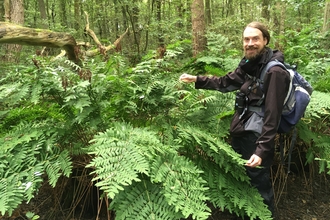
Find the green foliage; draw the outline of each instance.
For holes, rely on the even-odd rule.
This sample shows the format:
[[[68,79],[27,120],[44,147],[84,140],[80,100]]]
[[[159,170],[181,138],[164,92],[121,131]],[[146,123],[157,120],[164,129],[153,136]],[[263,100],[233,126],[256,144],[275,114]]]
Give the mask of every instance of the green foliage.
[[[72,156],[88,155],[92,159],[86,166],[92,170],[93,182],[111,201],[110,208],[114,210],[118,219],[148,219],[180,219],[184,218],[207,219],[210,214],[209,202],[215,206],[229,211],[239,216],[247,215],[251,218],[270,219],[270,214],[256,189],[251,187],[244,168],[245,161],[233,151],[228,142],[229,135],[228,130],[232,115],[234,98],[232,93],[223,94],[215,91],[195,90],[193,84],[185,84],[178,81],[179,75],[185,70],[192,73],[201,72],[214,75],[222,75],[235,68],[239,60],[237,51],[228,51],[226,38],[215,36],[206,53],[182,64],[176,57],[183,57],[184,47],[179,43],[169,49],[164,59],[157,59],[152,55],[145,56],[142,62],[129,69],[126,59],[120,56],[112,56],[105,62],[101,62],[97,59],[86,61],[82,68],[69,61],[60,60],[49,64],[47,60],[39,59],[40,68],[21,67],[5,76],[1,79],[0,96],[1,101],[0,172],[1,176],[0,191],[4,196],[0,198],[0,213],[10,213],[22,202],[31,200],[45,179],[54,187],[61,175],[69,177],[72,171]],[[315,91],[303,121],[299,125],[299,135],[308,148],[308,161],[319,160],[320,172],[329,172],[329,102],[326,93]],[[328,61],[324,58],[324,62],[310,61],[307,66],[302,66],[302,70],[306,70],[306,76],[315,83],[328,74]],[[223,54],[216,53],[220,47],[225,49]],[[222,47],[216,40],[223,43]],[[316,77],[315,72],[321,75]]]
[[[205,202],[207,198],[204,194],[205,189],[204,185],[205,181],[198,175],[202,172],[196,168],[192,162],[183,157],[178,155],[175,147],[171,147],[164,145],[157,139],[156,135],[146,129],[134,128],[128,124],[119,123],[113,125],[113,128],[96,136],[91,147],[92,153],[96,155],[89,166],[93,166],[97,175],[94,179],[96,183],[110,198],[114,198],[112,203],[113,207],[119,207],[124,213],[118,213],[119,219],[133,219],[137,216],[141,216],[141,220],[149,217],[147,216],[161,215],[175,216],[181,216],[175,213],[180,211],[185,218],[192,214],[194,219],[205,219],[209,214],[209,210]],[[123,194],[128,197],[128,201],[122,201],[122,196],[116,197],[120,190],[124,190]],[[156,207],[173,212],[171,213],[157,213]],[[157,184],[147,188],[152,191],[145,192],[145,184]],[[131,201],[135,201],[123,210],[121,206]],[[139,207],[144,206],[149,204],[141,213]],[[148,179],[149,183],[139,184],[136,182],[147,181]],[[127,191],[134,194],[127,195]]]
[[[306,143],[308,143],[310,146],[307,153],[307,162],[311,162],[315,160],[319,161],[320,166],[319,167],[319,172],[326,172],[330,175],[330,135],[329,137],[330,131],[329,129],[330,125],[329,121],[330,111],[330,99],[327,93],[315,91],[313,93],[311,101],[306,111],[305,117],[303,121],[305,123],[300,123],[299,137]]]
[[[160,191],[161,186],[157,184],[152,184],[149,179],[142,179],[141,182],[135,182],[130,186],[124,188],[124,190],[119,193],[111,203],[111,208],[116,210],[116,219],[135,220],[135,219],[142,220],[146,219],[165,220],[172,220],[181,219],[184,217],[181,213],[176,211],[174,206],[169,206],[164,195]]]
[[[305,66],[311,62],[316,61],[321,58],[327,57],[328,51],[323,46],[327,39],[323,34],[319,31],[321,23],[317,22],[316,24],[310,25],[306,25],[299,30],[295,29],[287,29],[284,34],[277,38],[283,39],[284,45],[283,45],[285,57],[287,62],[295,64],[299,66]]]
[[[55,184],[61,174],[66,176],[70,175],[72,166],[66,150],[62,151],[59,155],[50,152],[57,151],[57,148],[51,137],[53,132],[44,133],[43,128],[48,126],[44,124],[29,124],[21,124],[0,139],[1,146],[0,151],[0,173],[1,177],[0,186],[1,196],[0,200],[1,214],[8,212],[10,216],[12,212],[21,202],[31,200],[43,181],[43,175],[46,171],[52,185],[56,185]]]

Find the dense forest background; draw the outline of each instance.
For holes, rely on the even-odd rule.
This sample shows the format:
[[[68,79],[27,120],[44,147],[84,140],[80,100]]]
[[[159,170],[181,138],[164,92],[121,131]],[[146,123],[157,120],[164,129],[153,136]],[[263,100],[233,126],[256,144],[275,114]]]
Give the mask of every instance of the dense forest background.
[[[234,94],[200,90],[178,81],[179,76],[185,72],[192,74],[223,75],[236,68],[242,56],[242,31],[247,23],[257,20],[266,23],[271,32],[270,48],[282,50],[288,63],[297,65],[299,71],[314,87],[312,98],[304,117],[297,126],[298,136],[292,153],[291,172],[287,172],[291,133],[284,138],[284,160],[278,151],[276,162],[273,167],[273,180],[277,206],[288,191],[288,179],[302,177],[302,184],[309,193],[315,191],[315,178],[322,179],[322,192],[329,192],[330,144],[329,116],[330,100],[328,93],[330,88],[330,2],[326,0],[257,0],[221,0],[55,0],[0,0],[0,70],[0,219],[103,219],[222,219],[214,217],[213,212],[230,213],[234,216],[247,216],[251,218],[270,219],[270,214],[256,190],[250,187],[244,168],[244,162],[230,147],[228,130],[233,110]],[[321,219],[330,212],[329,203],[325,203],[324,210],[314,217]]]

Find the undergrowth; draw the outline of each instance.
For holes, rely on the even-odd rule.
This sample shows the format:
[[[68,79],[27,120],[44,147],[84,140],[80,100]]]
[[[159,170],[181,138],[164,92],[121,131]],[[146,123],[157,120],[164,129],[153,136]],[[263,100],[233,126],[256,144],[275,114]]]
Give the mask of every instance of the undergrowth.
[[[270,219],[270,213],[256,190],[250,187],[248,178],[245,173],[244,162],[232,149],[228,143],[228,129],[233,111],[233,94],[223,94],[215,91],[195,90],[193,85],[180,83],[177,79],[182,72],[222,75],[235,68],[238,52],[230,51],[222,56],[213,54],[222,47],[226,51],[225,38],[219,37],[224,44],[216,44],[217,36],[213,36],[217,49],[190,60],[186,60],[180,65],[175,58],[181,56],[186,46],[184,41],[167,47],[167,55],[162,60],[148,57],[131,69],[123,57],[115,55],[104,63],[97,59],[86,61],[82,67],[78,67],[69,61],[61,60],[51,63],[40,58],[38,66],[18,66],[1,79],[0,94],[1,105],[0,191],[0,215],[10,215],[23,202],[29,202],[37,192],[43,181],[48,181],[54,188],[61,176],[72,178],[73,158],[90,158],[81,165],[89,170],[93,183],[110,203],[108,207],[115,212],[117,219],[146,219],[150,216],[154,219],[180,219],[184,218],[207,219],[211,212],[208,204],[227,210],[239,216],[247,215],[251,218]],[[324,89],[313,93],[311,102],[304,118],[299,124],[299,137],[308,147],[307,162],[318,160],[319,164],[319,171],[330,174],[329,122],[330,100]],[[314,85],[321,85],[322,77],[313,77],[312,72],[323,71],[326,78],[328,65],[319,66],[316,61],[309,61],[309,71],[305,74]],[[300,72],[304,75],[303,67]]]

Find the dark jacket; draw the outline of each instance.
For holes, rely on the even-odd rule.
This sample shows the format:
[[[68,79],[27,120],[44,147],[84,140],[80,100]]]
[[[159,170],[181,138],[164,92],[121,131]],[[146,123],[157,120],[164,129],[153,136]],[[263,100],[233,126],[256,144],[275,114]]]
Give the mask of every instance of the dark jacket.
[[[262,105],[264,109],[263,123],[260,135],[257,141],[257,147],[255,153],[263,159],[267,158],[268,154],[274,146],[274,141],[281,116],[284,101],[289,88],[290,78],[289,73],[279,66],[275,66],[269,69],[264,78],[263,88],[256,84],[256,80],[251,78],[255,77],[259,79],[262,67],[264,67],[270,60],[274,60],[276,59],[281,62],[284,62],[284,56],[280,51],[276,50],[271,53],[271,49],[266,48],[265,52],[256,59],[252,61],[247,61],[244,57],[241,61],[238,67],[234,71],[229,73],[222,77],[214,77],[198,76],[195,85],[195,89],[204,89],[217,90],[221,92],[230,92],[238,89],[246,94],[248,98],[248,106],[255,106],[264,94],[264,100]],[[240,119],[237,111],[234,115],[230,128],[230,132],[232,136],[239,136],[244,135],[245,132],[244,125],[254,112],[248,110]]]

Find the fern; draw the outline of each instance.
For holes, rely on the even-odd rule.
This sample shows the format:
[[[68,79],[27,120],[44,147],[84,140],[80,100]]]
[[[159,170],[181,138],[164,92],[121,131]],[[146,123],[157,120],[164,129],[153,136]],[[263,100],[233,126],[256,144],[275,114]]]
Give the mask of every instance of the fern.
[[[0,139],[1,146],[0,151],[1,158],[0,163],[0,176],[2,181],[0,181],[0,191],[3,192],[0,202],[1,207],[0,212],[2,215],[8,212],[9,216],[16,207],[24,201],[30,201],[41,186],[41,182],[43,182],[42,174],[46,171],[48,174],[52,184],[54,187],[59,175],[63,175],[58,171],[62,170],[66,176],[70,175],[72,166],[69,158],[67,152],[61,153],[58,160],[56,155],[53,154],[48,151],[50,149],[49,144],[46,140],[47,135],[43,131],[42,124],[33,124],[21,124],[18,126],[5,136]],[[52,173],[49,167],[53,167],[57,172]]]
[[[311,162],[317,160],[320,164],[319,168],[319,172],[326,172],[330,175],[330,147],[329,124],[330,110],[330,99],[328,94],[316,91],[314,91],[309,105],[307,108],[305,117],[299,125],[299,136],[304,142],[310,144],[307,153],[307,162]],[[319,122],[322,121],[322,123]],[[313,130],[310,129],[313,128]]]
[[[168,153],[165,155],[160,155],[163,157],[156,157],[152,165],[151,180],[157,183],[161,182],[164,187],[162,191],[167,200],[169,205],[174,205],[177,211],[181,211],[186,218],[191,214],[194,219],[206,219],[208,216],[210,211],[204,202],[208,199],[204,193],[208,189],[204,186],[206,182],[200,177],[201,171],[197,169],[191,161],[179,156],[173,152],[172,154]]]
[[[96,185],[106,192],[110,198],[114,198],[117,193],[121,190],[123,190],[123,186],[132,184],[132,181],[140,181],[138,177],[138,173],[148,173],[149,166],[147,161],[139,151],[135,144],[130,142],[130,133],[126,132],[126,127],[118,125],[116,128],[108,129],[105,133],[101,133],[92,140],[93,144],[92,147],[94,151],[89,154],[95,154],[95,157],[87,167],[91,167],[92,166],[96,168],[93,173],[97,174],[93,181],[97,181]]]
[[[192,215],[194,219],[206,219],[210,210],[204,202],[208,198],[203,194],[206,189],[204,180],[200,178],[200,171],[189,161],[186,158],[178,156],[175,149],[162,145],[153,133],[149,132],[145,129],[133,128],[126,124],[115,123],[114,128],[107,131],[96,136],[91,147],[91,153],[96,155],[88,167],[95,167],[95,176],[96,185],[106,192],[109,197],[114,199],[113,206],[117,207],[114,201],[118,201],[116,196],[121,194],[123,190],[128,191],[136,184],[141,181],[141,175],[149,176],[151,183],[156,184],[158,189],[165,201],[161,200],[157,200],[152,206],[164,205],[166,201],[167,209],[171,210],[173,205],[175,212],[179,212],[186,217]],[[135,213],[129,216],[138,216],[137,209],[133,204]],[[146,213],[146,215],[152,216],[154,213]],[[127,214],[118,213],[119,216]],[[142,204],[135,204],[138,207]],[[153,212],[152,208],[149,212]]]
[[[172,220],[181,219],[184,217],[181,213],[176,211],[174,206],[169,206],[164,195],[160,192],[161,186],[157,184],[152,184],[147,177],[141,177],[141,182],[133,182],[132,186],[126,187],[118,194],[110,204],[110,208],[116,210],[116,219],[121,220],[143,220],[147,219],[158,220]]]

